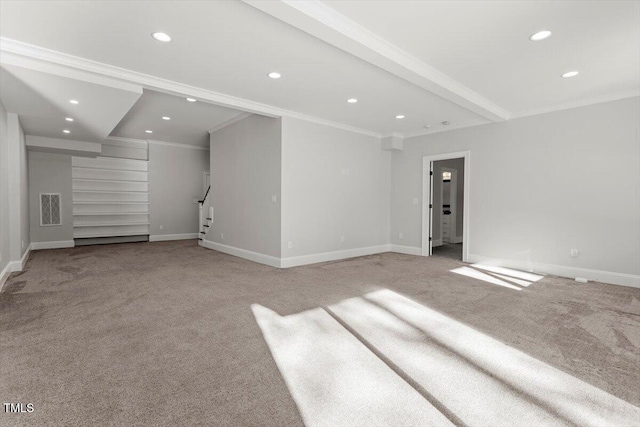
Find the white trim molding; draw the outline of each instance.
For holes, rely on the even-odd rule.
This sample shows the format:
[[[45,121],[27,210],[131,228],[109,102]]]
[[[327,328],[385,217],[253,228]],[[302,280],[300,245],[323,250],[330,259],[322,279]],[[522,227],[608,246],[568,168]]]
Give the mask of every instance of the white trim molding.
[[[209,134],[211,134],[220,130],[226,127],[244,119],[252,115],[251,113],[243,112],[242,112],[237,115],[225,121],[220,123],[209,130]]]
[[[422,255],[422,251],[420,247],[407,246],[391,244],[390,247],[390,252],[401,253],[399,254],[415,255],[419,256]]]
[[[32,249],[32,245],[30,244],[27,248],[27,249],[22,256],[20,260],[16,261],[13,261],[9,263],[11,266],[11,272],[18,272],[23,271]]]
[[[230,246],[204,239],[201,242],[203,247],[214,250],[262,264],[278,268],[280,267],[280,258],[231,246]]]
[[[36,242],[31,242],[31,250],[59,249],[62,248],[72,248],[76,246],[73,240],[69,240],[65,241],[58,241]]]
[[[9,262],[1,272],[0,270],[0,292],[2,292],[4,288],[4,286],[12,271],[11,268],[11,262]]]
[[[493,121],[502,121],[510,118],[510,112],[407,52],[318,0],[295,1],[291,0],[274,1],[244,0],[244,2],[264,12],[355,56],[458,105]]]
[[[423,158],[422,189],[422,208],[421,212],[422,220],[422,255],[429,256],[429,226],[430,216],[428,212],[430,200],[430,190],[429,186],[430,178],[430,163],[436,161],[460,158],[464,158],[464,163],[463,226],[463,231],[462,242],[463,246],[462,261],[468,262],[468,258],[469,238],[470,234],[469,229],[470,216],[471,172],[471,151],[462,151],[460,152],[455,152],[436,154],[425,156]],[[435,240],[431,245],[435,245]]]
[[[599,270],[595,270],[576,267],[541,263],[529,261],[507,259],[495,258],[472,254],[468,254],[468,262],[473,263],[481,263],[487,265],[510,268],[542,274],[549,274],[574,279],[579,277],[598,282],[609,284],[640,288],[640,275],[636,275]]]
[[[208,151],[210,150],[209,146],[204,146],[189,144],[185,144],[170,142],[155,140],[147,140],[148,143],[151,144],[157,145],[168,146],[179,148],[195,149],[198,150]]]
[[[186,233],[182,234],[177,234],[155,235],[149,235],[149,242],[169,241],[176,240],[180,240],[197,239],[199,233]]]
[[[604,96],[585,99],[551,106],[514,113],[512,117],[513,119],[522,118],[549,113],[592,105],[636,97],[640,96],[640,90],[635,89],[628,91],[620,92]]]
[[[387,252],[389,252],[390,248],[391,247],[387,244],[382,245],[358,248],[335,251],[306,255],[284,258],[280,258],[280,268],[287,268],[323,262],[340,260],[345,259],[369,255]]]
[[[110,85],[119,84],[124,85],[137,93],[143,91],[135,85],[173,95],[193,97],[201,101],[250,113],[271,117],[278,117],[287,116],[318,123],[371,136],[380,137],[379,133],[370,130],[357,128],[346,124],[331,121],[222,93],[150,75],[71,55],[4,37],[0,37],[0,62],[72,78],[76,78],[88,81],[104,79],[109,81]]]

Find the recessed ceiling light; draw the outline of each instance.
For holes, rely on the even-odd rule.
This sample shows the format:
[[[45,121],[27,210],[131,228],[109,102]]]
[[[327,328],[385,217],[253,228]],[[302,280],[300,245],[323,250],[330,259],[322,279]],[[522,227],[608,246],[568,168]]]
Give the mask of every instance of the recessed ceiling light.
[[[170,36],[168,34],[161,32],[156,32],[152,34],[152,37],[156,40],[162,42],[169,42],[172,40]]]
[[[270,72],[268,75],[269,78],[273,79],[277,79],[281,78],[281,74],[277,72]]]
[[[150,134],[154,132],[151,130],[145,130],[145,134],[146,133]]]
[[[78,103],[80,102],[74,99],[71,99],[69,102],[72,104],[76,105],[80,104]]]
[[[451,125],[450,124],[450,122],[448,121],[442,121],[441,124],[445,126]]]
[[[351,98],[346,100],[348,101],[346,102],[351,103],[356,103],[359,101],[355,98]]]
[[[187,98],[185,99],[189,102],[196,102],[196,99],[192,98]]]
[[[167,116],[163,116],[162,119],[167,121],[170,120],[171,120],[171,118]]]
[[[570,71],[563,74],[562,75],[563,78],[568,78],[573,77],[579,74],[579,72],[577,71]]]
[[[63,133],[68,134],[70,133],[70,130],[65,129],[64,131],[63,129]]]
[[[543,40],[547,38],[552,35],[551,31],[545,30],[537,32],[535,34],[531,35],[529,39],[532,41],[539,41]]]
[[[66,117],[65,120],[69,122],[73,122],[74,120],[74,119],[70,117]]]
[[[396,119],[403,119],[406,117],[403,115],[398,115],[397,114]]]

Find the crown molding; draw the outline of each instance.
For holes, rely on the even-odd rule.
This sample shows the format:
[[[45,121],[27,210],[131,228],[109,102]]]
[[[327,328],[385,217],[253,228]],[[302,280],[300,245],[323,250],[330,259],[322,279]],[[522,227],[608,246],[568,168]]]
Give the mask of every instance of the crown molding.
[[[508,120],[511,116],[510,112],[419,59],[318,0],[297,1],[293,0],[270,1],[256,0],[242,0],[246,3],[311,35],[420,87],[492,121]]]
[[[113,136],[108,136],[101,144],[120,147],[140,149],[147,150],[148,146],[147,140],[130,138],[121,137]]]
[[[346,131],[351,132],[357,133],[377,138],[381,138],[382,134],[380,133],[344,124],[334,122],[326,120],[311,116],[306,115],[293,112],[288,112],[282,116],[306,121],[335,128]]]
[[[215,126],[208,131],[210,135],[211,134],[220,130],[228,126],[244,119],[252,115],[249,113],[243,112]]]
[[[200,146],[189,144],[183,144],[172,142],[163,141],[155,140],[147,140],[148,143],[152,145],[156,145],[169,146],[179,148],[183,148],[199,150],[208,151],[211,149],[207,146]]]
[[[522,118],[570,109],[588,106],[590,105],[614,101],[623,99],[636,97],[640,96],[640,89],[634,89],[636,90],[625,91],[603,96],[590,98],[541,108],[529,110],[517,113],[514,114],[512,118]]]
[[[445,126],[440,126],[436,128],[424,129],[419,130],[412,132],[408,132],[403,135],[405,139],[428,135],[451,131],[461,129],[479,126],[486,125],[494,122],[489,121],[479,123],[475,122],[469,123],[457,124]]]
[[[145,88],[169,94],[195,98],[199,100],[249,113],[272,117],[278,117],[287,116],[322,124],[328,126],[372,136],[380,136],[376,132],[351,126],[341,123],[331,121],[225,94],[118,67],[29,44],[0,36],[0,62],[72,78],[82,77],[97,82],[108,80],[110,85],[117,84],[125,85],[131,90],[140,91]]]

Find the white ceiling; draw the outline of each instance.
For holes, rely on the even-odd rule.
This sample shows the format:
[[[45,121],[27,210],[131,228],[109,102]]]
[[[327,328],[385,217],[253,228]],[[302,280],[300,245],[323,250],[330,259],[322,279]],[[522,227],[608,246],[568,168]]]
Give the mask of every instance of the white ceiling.
[[[145,90],[141,97],[112,132],[111,136],[139,139],[148,139],[209,147],[209,135],[208,131],[220,124],[226,122],[243,112],[203,102],[187,102],[183,96],[176,96],[153,91]],[[169,121],[163,120],[162,116],[171,117]],[[153,134],[147,134],[145,130],[151,130]]]
[[[423,61],[517,115],[533,110],[548,108],[559,105],[640,90],[640,1],[433,1],[367,1],[365,8],[362,1],[324,1],[327,5]],[[552,31],[552,36],[544,41],[532,42],[527,37],[543,29]],[[569,70],[580,70],[580,76],[572,79],[561,79],[560,75]]]
[[[19,115],[21,124],[26,134],[31,135],[92,142],[102,142],[134,104],[142,93],[142,89],[133,87],[129,88],[116,87],[105,84],[99,84],[9,65],[4,63],[0,69],[0,97],[8,111]],[[68,102],[72,99],[79,101],[77,106]],[[74,118],[73,122],[66,122],[67,117]],[[69,135],[62,132],[65,129],[70,131]]]
[[[559,2],[339,1],[291,3],[257,2],[253,6],[239,1],[161,1],[95,2],[1,1],[0,6],[0,36],[203,89],[383,134],[396,133],[409,134],[424,131],[424,125],[431,125],[431,131],[446,129],[438,124],[446,119],[452,123],[447,129],[480,124],[505,117],[590,102],[612,96],[629,96],[640,92],[640,11],[638,2]],[[148,139],[142,128],[153,127],[152,139],[181,139],[190,144],[202,144],[201,134],[206,121],[213,123],[232,110],[201,110],[205,103],[196,103],[193,120],[176,121],[156,123],[162,110],[181,107],[171,95],[144,95],[113,134]],[[285,10],[274,14],[267,9],[275,4],[291,9],[302,4],[316,7],[316,13],[298,14]],[[542,28],[553,30],[553,37],[538,43],[529,42],[528,36]],[[369,39],[379,39],[368,54],[358,54],[366,40],[366,30],[375,33]],[[153,31],[164,31],[174,38],[170,44],[159,43],[149,36]],[[575,68],[582,73],[574,79],[561,79],[560,73]],[[265,76],[270,71],[279,71],[284,77],[274,81]],[[360,99],[356,105],[345,103],[351,96]],[[407,116],[402,120],[394,119],[398,113]]]

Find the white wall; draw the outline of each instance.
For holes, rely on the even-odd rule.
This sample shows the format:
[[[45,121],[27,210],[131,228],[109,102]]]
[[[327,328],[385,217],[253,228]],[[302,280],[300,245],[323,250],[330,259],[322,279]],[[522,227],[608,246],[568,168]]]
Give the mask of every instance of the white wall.
[[[28,155],[29,161],[29,189],[31,240],[34,244],[46,242],[65,242],[69,243],[73,241],[73,205],[72,182],[72,164],[70,155],[29,151]],[[40,204],[39,197],[40,193],[61,193],[62,225],[58,226],[40,226]]]
[[[239,249],[273,257],[280,257],[281,228],[280,224],[281,212],[280,196],[281,176],[281,120],[256,115],[252,115],[211,134],[210,142],[211,188],[210,196],[214,211],[214,221],[205,240]],[[277,201],[272,201],[274,195]]]
[[[391,162],[391,152],[381,150],[380,139],[306,121],[285,117],[282,120],[282,258],[286,258],[385,245],[389,242],[389,225]],[[290,241],[294,247],[287,247]]]
[[[209,171],[210,151],[197,148],[149,142],[149,154],[150,220],[150,237],[153,241],[154,236],[172,236],[198,233],[198,204],[193,201],[201,199],[203,195],[202,190],[205,171]]]
[[[29,188],[29,178],[28,155],[26,144],[26,138],[22,126],[18,123],[20,154],[20,213],[21,235],[21,251],[23,255],[28,249],[31,243],[30,230],[30,211]]]
[[[9,208],[11,257],[12,261],[20,260],[23,254],[27,251],[30,243],[29,230],[28,172],[27,153],[24,133],[18,115],[9,112],[8,117],[8,139],[9,147],[8,152],[9,162],[8,166],[9,170]]]
[[[27,154],[24,133],[19,118],[16,114],[8,113],[0,101],[0,242],[0,288],[10,271],[22,271],[24,258],[29,248],[30,243],[29,229],[28,173]]]
[[[636,280],[640,270],[640,144],[639,133],[640,97],[622,100],[498,123],[408,139],[404,140],[404,151],[393,153],[393,178],[391,220],[391,242],[421,247],[421,205],[412,205],[412,198],[422,195],[422,157],[426,155],[471,150],[470,174],[470,230],[469,252],[478,259],[484,257],[505,260],[520,266],[562,266],[554,270],[593,274],[589,270],[619,273],[619,280]],[[576,259],[569,256],[570,248],[579,248],[580,254]],[[401,242],[397,236],[401,230],[405,235]]]
[[[9,201],[9,187],[8,182],[9,178],[8,137],[8,115],[4,106],[0,101],[0,287],[1,287],[8,273],[8,268],[10,260],[10,246]]]

